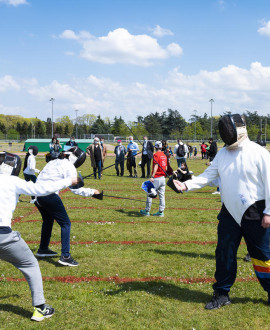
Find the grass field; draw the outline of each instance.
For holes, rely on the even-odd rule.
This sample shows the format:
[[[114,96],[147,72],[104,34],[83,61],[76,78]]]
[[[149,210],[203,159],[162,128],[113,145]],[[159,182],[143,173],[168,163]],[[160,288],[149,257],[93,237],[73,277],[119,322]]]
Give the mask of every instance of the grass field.
[[[30,291],[20,272],[12,266],[0,260],[0,329],[73,329],[251,329],[269,329],[269,308],[266,304],[266,294],[255,279],[252,265],[242,260],[246,253],[245,245],[241,244],[238,255],[238,278],[231,292],[232,304],[215,311],[206,311],[203,306],[211,298],[215,264],[215,249],[217,221],[216,217],[220,206],[220,196],[211,194],[215,187],[207,187],[199,191],[180,195],[167,188],[165,218],[141,217],[138,212],[145,207],[145,194],[140,187],[143,180],[139,178],[117,177],[113,166],[104,172],[102,180],[85,179],[86,187],[104,190],[105,194],[139,199],[135,201],[105,197],[103,201],[77,196],[68,191],[62,191],[61,196],[72,222],[71,241],[71,254],[80,263],[79,267],[64,267],[57,263],[58,258],[44,259],[38,261],[44,278],[44,289],[47,302],[56,309],[55,316],[38,324],[30,321],[32,311]],[[22,196],[14,215],[13,230],[19,231],[34,253],[38,250],[41,226],[41,217],[35,206],[29,203],[30,197]],[[60,227],[55,223],[52,237],[51,248],[60,253]],[[188,161],[190,169],[197,175],[206,168],[205,161],[197,159]],[[81,169],[82,176],[91,173],[90,161],[88,157]],[[45,157],[37,157],[37,168],[41,169],[45,164]],[[115,162],[113,157],[107,157],[105,167]],[[152,213],[158,210],[158,205],[152,205]],[[176,161],[172,159],[172,165],[176,169]]]

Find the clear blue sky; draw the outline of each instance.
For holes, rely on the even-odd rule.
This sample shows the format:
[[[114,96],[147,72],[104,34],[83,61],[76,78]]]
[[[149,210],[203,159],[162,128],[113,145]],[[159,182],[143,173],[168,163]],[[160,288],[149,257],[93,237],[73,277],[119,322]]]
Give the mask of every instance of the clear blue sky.
[[[42,119],[52,116],[50,98],[54,98],[54,118],[66,115],[75,118],[75,109],[79,110],[78,115],[90,113],[107,117],[121,116],[126,120],[135,120],[138,115],[146,115],[151,112],[162,112],[169,108],[176,109],[188,120],[195,109],[198,115],[210,114],[210,98],[214,99],[213,114],[218,115],[229,110],[233,112],[257,111],[261,114],[270,114],[270,59],[269,55],[270,35],[270,1],[266,0],[253,1],[249,0],[234,1],[208,0],[94,0],[0,0],[0,113],[9,114],[19,114],[26,117],[36,116]]]

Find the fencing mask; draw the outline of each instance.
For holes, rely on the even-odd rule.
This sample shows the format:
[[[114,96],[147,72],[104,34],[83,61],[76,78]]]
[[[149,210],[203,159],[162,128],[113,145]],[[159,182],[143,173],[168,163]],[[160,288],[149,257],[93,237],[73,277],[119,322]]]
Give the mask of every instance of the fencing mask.
[[[0,173],[3,174],[17,176],[19,175],[21,168],[21,160],[19,156],[11,153],[5,152],[0,152]]]
[[[156,198],[157,197],[157,193],[153,184],[151,181],[146,181],[142,183],[142,189],[146,192],[148,197],[152,198]]]
[[[82,150],[76,146],[75,146],[73,147],[72,147],[66,151],[63,152],[65,156],[69,159],[76,168],[80,167],[84,162],[86,159],[86,153]]]
[[[234,114],[232,115],[225,115],[220,118],[218,125],[219,131],[221,138],[227,146],[231,146],[237,142],[242,138],[247,136],[246,124],[245,123],[244,119],[238,114]]]
[[[33,154],[35,157],[38,153],[38,147],[36,146],[29,146],[28,150],[29,154]]]

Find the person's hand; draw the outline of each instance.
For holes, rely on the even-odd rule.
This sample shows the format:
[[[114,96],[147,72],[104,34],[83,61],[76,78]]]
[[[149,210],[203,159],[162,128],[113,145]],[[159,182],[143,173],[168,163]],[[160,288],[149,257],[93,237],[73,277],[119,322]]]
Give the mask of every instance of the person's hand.
[[[153,184],[154,181],[154,178],[151,177],[150,180]]]
[[[173,182],[177,190],[182,191],[186,191],[187,189],[186,185],[183,183],[177,180],[173,180]]]
[[[261,225],[264,229],[265,227],[265,229],[270,227],[270,215],[266,214],[264,214]]]
[[[94,194],[100,194],[99,190],[94,190]]]
[[[71,178],[72,180],[72,186],[78,184],[78,183],[81,179],[78,177],[73,177]]]
[[[40,170],[36,170],[36,171],[39,175],[40,171]]]

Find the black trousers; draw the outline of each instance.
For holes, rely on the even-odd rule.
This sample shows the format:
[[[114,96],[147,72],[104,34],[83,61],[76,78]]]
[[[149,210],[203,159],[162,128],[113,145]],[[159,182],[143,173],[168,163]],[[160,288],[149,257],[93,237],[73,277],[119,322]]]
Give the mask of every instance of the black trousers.
[[[145,165],[147,165],[147,177],[150,177],[150,171],[151,163],[151,159],[149,159],[148,155],[142,155],[141,167],[142,173],[142,177],[145,177]]]
[[[216,282],[213,286],[214,290],[221,292],[229,292],[231,287],[235,281],[237,270],[237,251],[243,236],[247,245],[247,249],[251,257],[255,273],[261,285],[265,291],[270,292],[270,259],[269,238],[270,228],[265,229],[261,225],[261,220],[250,220],[242,219],[241,226],[239,226],[230,214],[226,214],[220,213],[218,216],[219,221],[218,228],[218,242],[216,250],[216,269],[215,276]]]

